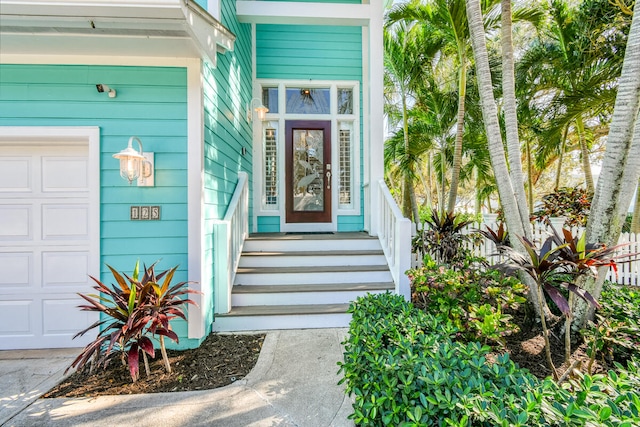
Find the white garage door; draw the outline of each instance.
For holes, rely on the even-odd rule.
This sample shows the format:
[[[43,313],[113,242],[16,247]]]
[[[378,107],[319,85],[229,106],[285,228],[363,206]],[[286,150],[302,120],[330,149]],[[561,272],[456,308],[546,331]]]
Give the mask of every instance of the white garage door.
[[[11,145],[4,142],[0,147],[0,349],[52,348],[82,346],[96,335],[90,333],[83,339],[72,340],[73,335],[96,320],[96,314],[80,311],[77,307],[83,300],[76,294],[92,292],[89,274],[99,274],[90,270],[92,265],[91,238],[97,226],[92,218],[89,158],[87,145],[66,145],[62,143],[32,144]]]

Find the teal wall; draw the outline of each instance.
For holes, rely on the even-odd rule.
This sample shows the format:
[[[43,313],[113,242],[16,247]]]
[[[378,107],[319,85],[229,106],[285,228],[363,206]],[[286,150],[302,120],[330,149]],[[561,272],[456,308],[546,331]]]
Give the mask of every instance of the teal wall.
[[[272,25],[262,24],[256,26],[256,57],[257,79],[291,79],[340,80],[357,80],[362,82],[362,31],[360,27],[295,25]]]
[[[101,280],[113,283],[105,263],[120,271],[131,273],[137,259],[149,265],[160,259],[158,271],[180,265],[173,281],[186,281],[188,264],[187,251],[187,81],[185,68],[104,66],[60,65],[14,65],[0,64],[0,126],[96,126],[100,127],[101,267]],[[155,152],[155,187],[142,188],[130,185],[119,176],[119,163],[111,156],[126,147],[129,137],[135,135],[143,141],[145,151]],[[130,221],[128,208],[132,205],[161,205],[161,221]],[[105,83],[117,90],[117,98],[111,98],[96,90],[96,83]],[[186,323],[175,321],[173,326],[180,336],[186,336]]]
[[[360,81],[360,103],[362,107],[362,27],[338,26],[329,26],[271,25],[256,25],[256,73],[258,79],[334,80],[343,80]],[[363,199],[363,190],[359,189],[361,200],[361,214],[354,216],[338,216],[338,231],[360,231],[364,229],[364,218],[362,213]],[[279,232],[279,223],[275,224],[273,217],[258,217],[258,232]],[[360,164],[363,165],[363,150],[361,137],[360,148]],[[362,110],[360,116],[360,135],[363,135],[362,126]],[[361,166],[359,181],[363,182],[363,167]],[[358,1],[347,1],[346,3],[361,3]]]
[[[218,55],[218,61],[215,70],[205,63],[204,69],[205,145],[204,151],[205,181],[205,248],[205,268],[211,268],[205,276],[213,278],[214,242],[213,221],[224,217],[238,180],[238,171],[246,171],[249,175],[249,189],[252,189],[251,173],[252,169],[252,125],[246,120],[246,109],[251,100],[252,86],[251,41],[251,26],[247,24],[240,24],[235,17],[235,0],[223,0],[221,5],[222,23],[236,35],[236,39],[233,51]],[[205,324],[209,325],[213,319],[213,310],[210,310],[210,317]],[[250,218],[252,218],[252,210],[250,206]],[[246,153],[242,154],[244,146]],[[209,301],[210,307],[214,305]]]

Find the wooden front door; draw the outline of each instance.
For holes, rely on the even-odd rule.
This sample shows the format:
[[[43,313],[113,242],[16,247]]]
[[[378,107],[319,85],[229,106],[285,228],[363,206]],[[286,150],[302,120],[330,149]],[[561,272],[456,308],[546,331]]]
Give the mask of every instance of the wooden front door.
[[[331,125],[330,121],[297,120],[286,122],[285,146],[286,180],[286,223],[330,223],[332,219],[331,206]]]

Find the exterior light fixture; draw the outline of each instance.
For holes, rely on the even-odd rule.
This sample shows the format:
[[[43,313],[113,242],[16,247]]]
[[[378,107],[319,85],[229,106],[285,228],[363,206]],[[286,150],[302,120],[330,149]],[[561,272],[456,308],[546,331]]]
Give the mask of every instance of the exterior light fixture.
[[[107,93],[109,98],[115,98],[116,96],[116,90],[112,88],[105,84],[96,84],[96,88],[99,93],[103,93],[105,92]]]
[[[253,119],[253,111],[257,112],[258,119],[261,121],[264,121],[266,117],[266,113],[270,110],[265,106],[263,105],[259,98],[253,98],[250,102],[247,111],[247,119],[250,123]],[[253,101],[257,101],[257,106],[253,107],[256,103]]]
[[[132,136],[129,140],[128,147],[112,156],[120,161],[120,173],[121,177],[129,181],[130,186],[137,179],[137,186],[154,186],[154,153],[150,152],[144,154],[141,140],[137,136]],[[139,149],[137,152],[132,146],[134,140],[139,144]]]

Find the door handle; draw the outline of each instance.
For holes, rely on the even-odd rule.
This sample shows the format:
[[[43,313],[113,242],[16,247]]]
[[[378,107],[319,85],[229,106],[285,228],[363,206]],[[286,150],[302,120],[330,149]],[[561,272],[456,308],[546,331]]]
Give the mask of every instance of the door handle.
[[[329,171],[326,172],[327,184],[327,189],[330,190],[331,188],[331,172]]]

